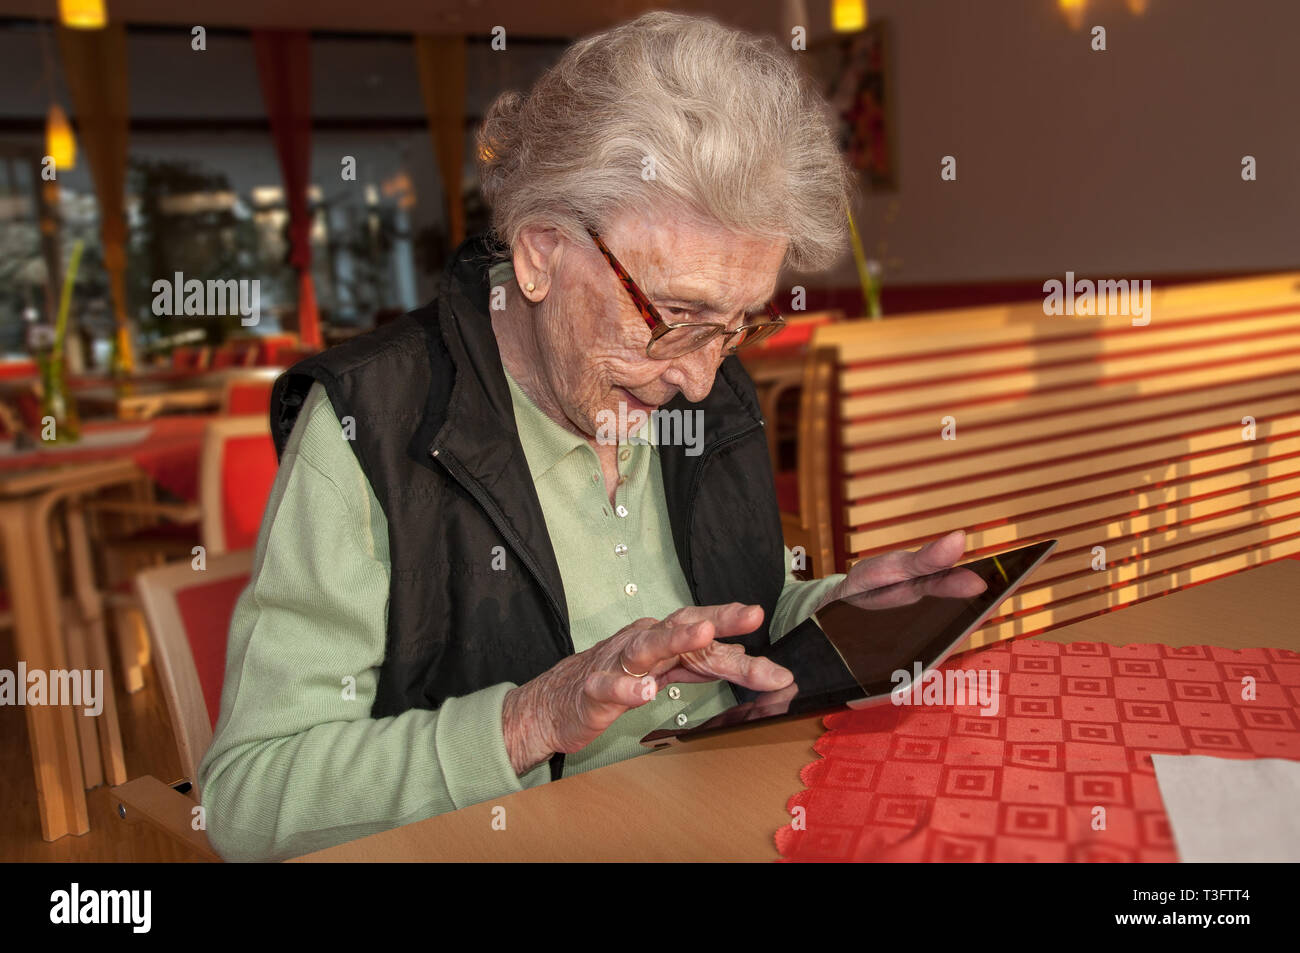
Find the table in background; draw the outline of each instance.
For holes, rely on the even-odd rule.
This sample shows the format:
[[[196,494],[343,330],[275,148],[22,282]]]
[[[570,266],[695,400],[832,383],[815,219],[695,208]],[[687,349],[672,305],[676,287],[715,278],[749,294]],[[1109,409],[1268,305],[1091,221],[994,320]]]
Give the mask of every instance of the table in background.
[[[149,420],[164,414],[183,412],[215,411],[220,408],[227,383],[232,381],[247,380],[274,380],[283,370],[279,368],[233,368],[199,374],[179,375],[172,373],[128,381],[123,384],[105,383],[93,386],[80,386],[74,389],[79,412],[84,417],[100,414],[133,421]]]
[[[820,715],[742,729],[663,750],[310,854],[297,861],[771,861],[779,859],[774,832],[790,821],[784,805],[801,786],[799,771],[816,757],[812,744],[824,733]],[[1038,637],[1057,642],[1095,641],[1118,645],[1156,641],[1173,646],[1208,644],[1232,648],[1274,647],[1300,651],[1300,560],[1284,559],[1054,630]],[[492,808],[505,807],[507,831],[492,829]]]
[[[30,671],[103,670],[102,711],[96,718],[69,706],[25,705],[35,775],[43,839],[49,841],[90,829],[84,791],[101,783],[120,784],[126,779],[114,689],[99,594],[95,582],[80,499],[106,488],[137,483],[145,477],[129,458],[78,462],[38,453],[22,457],[45,457],[24,468],[0,471],[0,542],[12,611],[16,656]],[[66,504],[64,515],[73,593],[68,600],[61,599],[50,518],[59,503]],[[26,684],[15,687],[26,693]]]
[[[140,422],[91,422],[82,424],[82,441],[76,444],[44,447],[22,452],[14,452],[11,441],[0,441],[0,477],[22,471],[37,473],[50,471],[62,466],[127,458],[134,463],[160,487],[180,500],[192,502],[197,499],[198,469],[204,430],[212,415],[168,417]]]
[[[796,391],[802,386],[807,350],[806,346],[795,345],[777,348],[754,347],[738,352],[738,357],[754,384],[762,415],[767,424],[769,451],[774,473],[781,471],[780,440],[791,435],[781,432],[779,409],[782,397],[792,391]]]

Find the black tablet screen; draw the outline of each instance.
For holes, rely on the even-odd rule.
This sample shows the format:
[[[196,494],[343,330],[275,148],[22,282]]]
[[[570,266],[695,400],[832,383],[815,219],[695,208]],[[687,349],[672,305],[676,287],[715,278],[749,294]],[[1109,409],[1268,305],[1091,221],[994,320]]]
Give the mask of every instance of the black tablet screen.
[[[916,673],[934,666],[960,643],[974,626],[991,613],[1023,576],[1056,545],[1050,540],[984,558],[953,568],[833,602],[761,653],[789,669],[795,677],[794,685],[776,692],[758,693],[733,684],[737,705],[700,724],[682,727],[671,722],[642,739],[647,745],[669,737],[750,723],[755,720],[812,713],[871,697],[883,696],[910,683]]]

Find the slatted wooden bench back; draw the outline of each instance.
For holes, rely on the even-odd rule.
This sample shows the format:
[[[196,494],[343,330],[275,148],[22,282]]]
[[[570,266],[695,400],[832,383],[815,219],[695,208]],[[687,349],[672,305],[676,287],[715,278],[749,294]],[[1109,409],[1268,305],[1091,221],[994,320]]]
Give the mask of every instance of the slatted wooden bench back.
[[[831,441],[802,448],[801,465],[828,474],[831,535],[840,566],[887,550],[915,547],[954,528],[968,531],[968,558],[1049,537],[1061,540],[1055,553],[973,638],[970,647],[1042,630],[1300,552],[1300,273],[1177,288],[1152,293],[1148,325],[1135,327],[1132,316],[1047,316],[1040,304],[924,314],[878,322],[854,321],[817,329],[812,365],[830,366]]]

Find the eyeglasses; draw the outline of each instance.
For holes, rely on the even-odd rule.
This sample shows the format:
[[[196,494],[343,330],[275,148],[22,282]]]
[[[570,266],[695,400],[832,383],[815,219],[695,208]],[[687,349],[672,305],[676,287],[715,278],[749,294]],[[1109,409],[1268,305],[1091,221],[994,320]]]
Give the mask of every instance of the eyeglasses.
[[[587,230],[618,277],[652,332],[646,347],[646,356],[658,360],[671,360],[703,347],[720,335],[724,336],[724,352],[731,355],[739,348],[770,337],[785,327],[785,320],[772,302],[765,305],[769,321],[746,324],[732,330],[722,323],[704,322],[666,322],[594,230]]]

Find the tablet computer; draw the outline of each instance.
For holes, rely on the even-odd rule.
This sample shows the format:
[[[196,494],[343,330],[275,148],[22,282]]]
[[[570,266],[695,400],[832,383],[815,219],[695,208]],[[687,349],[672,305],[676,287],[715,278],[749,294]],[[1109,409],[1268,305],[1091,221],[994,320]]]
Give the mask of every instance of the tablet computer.
[[[792,671],[794,683],[779,691],[760,693],[732,684],[737,704],[707,718],[693,718],[689,707],[641,739],[642,744],[653,749],[761,721],[832,711],[842,706],[861,707],[892,702],[899,704],[916,691],[911,686],[944,661],[1056,549],[1057,539],[1042,541],[827,604],[813,615],[816,625],[801,625],[760,653]]]

